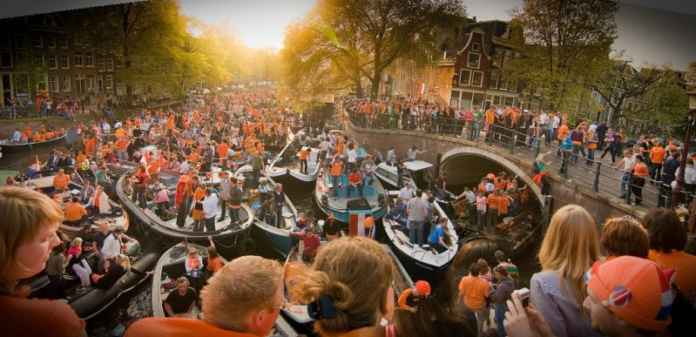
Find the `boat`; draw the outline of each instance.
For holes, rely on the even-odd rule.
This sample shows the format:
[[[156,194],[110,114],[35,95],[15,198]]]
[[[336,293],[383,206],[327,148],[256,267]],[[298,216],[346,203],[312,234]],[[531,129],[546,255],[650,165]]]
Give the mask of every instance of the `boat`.
[[[428,162],[420,160],[414,160],[410,161],[405,161],[402,163],[406,172],[402,172],[402,183],[403,185],[411,183],[415,186],[421,187],[421,188],[428,185],[430,180],[428,176],[429,170],[434,166]],[[375,175],[385,184],[392,189],[398,189],[403,186],[399,186],[399,176],[398,167],[395,165],[391,165],[386,162],[382,162],[375,168]]]
[[[207,264],[208,258],[208,252],[206,247],[192,243],[178,243],[167,250],[160,256],[154,269],[152,283],[152,308],[154,317],[165,317],[165,312],[163,306],[164,301],[170,292],[174,289],[173,284],[178,277],[185,276],[186,272],[184,263],[187,257],[188,249],[192,247],[196,249],[203,258],[205,264]],[[195,308],[193,313],[197,313],[199,308]],[[224,257],[220,256],[226,264]]]
[[[187,254],[188,248],[192,247],[196,248],[204,259],[204,263],[207,263],[207,248],[193,243],[180,243],[170,248],[162,254],[157,262],[153,273],[152,288],[152,308],[154,317],[165,317],[165,313],[163,305],[169,293],[174,289],[174,281],[179,277],[185,275],[185,267],[184,265]],[[295,337],[299,336],[297,333],[283,317],[279,315],[275,323],[274,328],[270,336],[275,337]],[[194,310],[194,315],[198,316],[200,309],[196,307]],[[224,257],[220,256],[226,264]]]
[[[126,231],[128,230],[130,222],[127,214],[121,206],[121,205],[110,199],[108,201],[112,211],[110,214],[94,214],[90,215],[82,222],[83,226],[75,226],[62,223],[59,228],[64,233],[71,238],[77,236],[84,228],[86,224],[91,224],[94,229],[98,228],[100,223],[107,223],[112,230],[118,227]],[[73,195],[79,195],[83,188],[81,175],[73,173],[67,190],[58,195],[53,193],[53,179],[55,175],[47,176],[29,180],[22,183],[26,186],[28,186],[47,194],[53,194],[54,198],[59,198],[64,202],[68,202]]]
[[[316,181],[314,194],[315,200],[320,209],[326,214],[332,213],[336,220],[345,223],[349,223],[351,216],[357,216],[358,218],[370,215],[376,220],[385,215],[386,211],[386,193],[379,180],[374,177],[369,177],[370,183],[363,187],[363,196],[353,196],[348,187],[348,180],[346,175],[342,175],[340,185],[336,194],[332,192],[333,188],[331,178],[325,169],[321,168]]]
[[[453,223],[437,201],[432,201],[433,212],[439,218],[447,218],[447,233],[450,243],[446,250],[439,252],[427,245],[420,246],[411,242],[406,232],[406,221],[403,216],[397,216],[390,211],[389,214],[382,219],[382,229],[384,236],[396,255],[403,263],[407,270],[419,278],[425,279],[435,284],[437,280],[432,279],[434,276],[447,269],[458,251],[458,245],[459,239]],[[398,195],[398,192],[389,193]],[[432,226],[437,222],[434,219]]]
[[[78,292],[79,281],[70,276],[66,278],[70,285],[65,291],[68,296],[64,299],[71,306],[79,318],[84,320],[88,320],[96,316],[107,309],[119,298],[123,295],[131,291],[147,279],[156,262],[159,255],[157,251],[153,250],[147,250],[135,258],[131,257],[132,264],[130,269],[116,281],[112,287],[108,289],[101,289],[90,286]],[[32,294],[40,294],[43,289],[50,284],[47,274],[44,272],[31,279]],[[98,259],[95,252],[84,257],[88,261]],[[96,269],[96,262],[93,268]]]
[[[307,172],[303,173],[300,169],[300,162],[297,158],[297,155],[295,155],[295,159],[292,164],[288,166],[288,173],[294,178],[303,182],[310,183],[315,181],[317,177],[318,173],[320,169],[321,163],[319,156],[320,150],[315,147],[307,147],[309,154],[307,162]]]
[[[172,238],[179,240],[188,239],[206,239],[210,236],[217,239],[226,239],[235,237],[249,230],[254,220],[254,214],[247,204],[243,204],[240,213],[240,221],[232,224],[229,217],[222,221],[216,221],[214,232],[201,232],[192,230],[193,221],[188,215],[184,227],[179,228],[176,223],[176,217],[173,213],[171,218],[163,219],[152,210],[154,203],[148,201],[148,206],[144,209],[139,207],[131,198],[129,194],[130,187],[127,181],[128,175],[122,175],[118,180],[116,184],[116,193],[120,201],[129,214],[131,219],[147,228],[151,229],[165,237]],[[171,186],[171,181],[167,185],[171,196],[175,189],[175,185]]]
[[[283,221],[280,227],[267,223],[262,215],[257,214],[252,231],[252,235],[255,241],[263,246],[268,246],[272,247],[276,255],[286,257],[288,256],[292,247],[293,240],[289,234],[296,229],[296,220],[298,216],[298,212],[286,192],[285,197],[285,203],[283,207],[282,214]],[[256,209],[260,213],[260,203],[256,202],[258,204],[251,207]],[[273,187],[276,183],[272,179],[268,179]]]
[[[37,142],[29,142],[15,143],[5,140],[0,141],[1,152],[5,154],[16,153],[31,151],[35,148],[40,147],[51,145],[56,145],[61,143],[65,141],[66,134],[62,134],[62,135],[48,140]]]
[[[294,141],[294,135],[289,131],[288,140],[284,147],[276,154],[266,167],[265,172],[266,175],[272,178],[279,178],[285,176],[288,172],[287,168],[281,165],[280,165],[284,158],[285,153],[290,149]]]

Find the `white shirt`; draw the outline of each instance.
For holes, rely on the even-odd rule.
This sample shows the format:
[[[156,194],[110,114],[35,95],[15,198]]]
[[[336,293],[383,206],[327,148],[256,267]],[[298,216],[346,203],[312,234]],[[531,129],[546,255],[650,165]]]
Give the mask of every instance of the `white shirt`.
[[[411,190],[408,186],[404,186],[399,192],[399,198],[404,201],[407,201],[414,197],[415,195],[412,189]]]
[[[539,124],[542,125],[547,125],[549,122],[549,118],[548,114],[544,113],[543,113],[539,115]]]
[[[207,219],[213,218],[218,213],[219,205],[219,199],[217,195],[218,194],[212,193],[204,199],[202,205],[203,203],[203,209],[204,217]]]
[[[106,259],[113,258],[121,253],[121,240],[117,239],[115,234],[111,233],[105,238],[101,252],[102,256]]]
[[[387,161],[390,162],[395,162],[396,160],[396,155],[395,150],[391,149],[387,151]]]
[[[624,157],[624,164],[623,171],[626,172],[632,172],[637,160],[635,156],[632,156],[628,158]]]
[[[686,165],[685,171],[684,174],[684,180],[686,184],[696,184],[696,168],[692,165]]]
[[[190,163],[189,165],[188,161],[184,160],[181,164],[179,168],[179,173],[183,174],[187,173],[190,169]]]
[[[347,161],[350,163],[356,163],[357,161],[357,152],[354,147],[353,149],[347,151],[347,157],[348,157]]]
[[[558,128],[560,124],[560,117],[558,116],[554,116],[552,122],[552,127],[554,128]]]

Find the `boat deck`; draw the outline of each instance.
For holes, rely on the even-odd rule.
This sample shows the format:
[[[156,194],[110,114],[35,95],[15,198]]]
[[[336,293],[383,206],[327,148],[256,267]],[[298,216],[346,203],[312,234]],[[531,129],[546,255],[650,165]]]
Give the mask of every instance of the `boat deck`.
[[[360,191],[350,187],[349,185],[347,175],[341,175],[339,185],[334,194],[331,190],[333,186],[329,175],[323,175],[321,181],[316,182],[320,193],[328,195],[328,206],[333,209],[346,210],[349,201],[361,198]],[[362,196],[369,204],[373,208],[379,206],[379,195],[385,193],[380,183],[378,182],[376,177],[373,177],[371,184],[363,186],[363,192]]]

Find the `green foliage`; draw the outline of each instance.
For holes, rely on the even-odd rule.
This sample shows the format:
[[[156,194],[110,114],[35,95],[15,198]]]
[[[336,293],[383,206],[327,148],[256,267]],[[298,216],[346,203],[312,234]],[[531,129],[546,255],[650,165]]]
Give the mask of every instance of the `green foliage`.
[[[682,123],[686,119],[688,110],[688,98],[684,84],[674,71],[665,68],[662,73],[652,86],[648,88],[643,95],[637,97],[636,102],[628,109],[624,113],[627,118],[636,119],[640,120],[667,130],[671,129],[674,125]]]
[[[310,100],[339,88],[352,87],[357,94],[361,94],[365,78],[371,85],[370,95],[374,98],[378,95],[384,71],[399,58],[409,58],[418,59],[435,51],[438,29],[465,15],[460,0],[320,0],[310,13],[300,22],[290,26],[286,32],[284,49],[281,53],[284,66],[284,81],[289,91],[304,96],[303,100]]]
[[[603,72],[603,66],[608,58],[610,47],[616,37],[616,25],[614,17],[618,7],[617,2],[612,0],[525,0],[524,5],[514,13],[512,28],[523,28],[524,36],[513,36],[513,40],[520,48],[524,57],[513,60],[505,65],[505,71],[515,79],[524,84],[523,95],[539,98],[548,109],[565,109],[572,105],[570,92],[577,90],[576,86],[585,86],[594,82],[594,78]]]

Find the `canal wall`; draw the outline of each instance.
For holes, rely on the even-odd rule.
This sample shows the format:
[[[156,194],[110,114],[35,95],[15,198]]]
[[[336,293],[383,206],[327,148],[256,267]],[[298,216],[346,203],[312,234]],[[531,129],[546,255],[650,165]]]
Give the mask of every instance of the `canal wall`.
[[[392,145],[400,157],[405,155],[409,147],[416,145],[422,152],[418,154],[419,159],[435,164],[440,156],[443,160],[443,166],[448,165],[447,161],[457,157],[460,163],[465,156],[471,156],[473,160],[467,161],[461,170],[457,170],[457,174],[480,174],[479,167],[486,164],[481,163],[482,159],[495,162],[510,172],[522,173],[526,182],[530,183],[533,162],[531,158],[525,159],[512,155],[505,149],[480,142],[470,141],[460,138],[402,130],[380,130],[359,128],[347,121],[345,131],[347,135],[361,144],[366,144],[371,149],[376,149],[384,154]],[[592,186],[563,178],[555,172],[549,172],[551,187],[550,211],[554,211],[567,204],[577,204],[586,208],[595,218],[598,223],[602,223],[606,218],[620,216],[631,215],[640,218],[645,214],[641,211],[627,205],[619,198],[599,194],[592,190]],[[459,153],[459,156],[450,156],[454,153]],[[505,159],[496,161],[496,157]],[[463,179],[470,179],[475,177],[464,177]],[[448,171],[452,171],[451,166]]]

